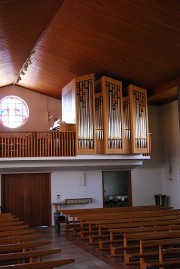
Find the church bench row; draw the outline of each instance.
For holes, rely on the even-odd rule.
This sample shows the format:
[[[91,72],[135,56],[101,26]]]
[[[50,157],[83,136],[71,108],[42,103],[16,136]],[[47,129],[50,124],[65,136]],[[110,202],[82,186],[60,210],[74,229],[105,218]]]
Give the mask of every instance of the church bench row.
[[[78,227],[82,226],[82,221],[81,221],[77,219],[81,217],[79,216],[86,216],[90,217],[91,215],[94,216],[94,215],[97,216],[104,215],[108,216],[109,214],[113,214],[117,215],[117,213],[130,212],[132,212],[138,210],[138,212],[142,210],[143,211],[161,210],[166,209],[159,206],[155,206],[153,205],[151,206],[137,206],[133,207],[109,208],[98,208],[78,209],[65,209],[57,210],[55,211],[59,213],[65,215],[65,221],[62,222],[65,223],[66,223],[66,230],[68,231],[71,229],[76,227],[78,230]]]
[[[139,218],[134,218],[137,217],[137,211],[135,215],[131,211],[129,218],[126,217],[129,216],[124,213],[125,217],[118,220],[119,216],[119,211],[116,219],[113,214],[109,213],[109,220],[105,218],[101,219],[101,214],[95,215],[93,216],[94,220],[92,218],[92,213],[88,218],[92,220],[86,220],[88,215],[86,213],[83,218],[82,215],[79,218],[83,224],[90,225],[86,231],[89,239],[93,237],[93,236],[100,241],[102,236],[107,236],[107,232],[109,232],[109,241],[110,245],[114,239],[114,234],[110,236],[111,230],[116,230],[118,238],[121,234],[121,239],[119,239],[119,246],[117,240],[115,244],[110,246],[110,252],[112,256],[118,256],[115,251],[119,250],[122,251],[120,255],[124,257],[124,263],[130,263],[130,258],[134,255],[129,253],[129,249],[133,253],[134,251],[135,258],[140,257],[140,246],[139,239],[131,237],[131,232],[133,236],[141,228],[141,234],[149,233],[151,239],[151,233],[156,238],[160,238],[166,234],[171,238],[174,237],[180,236],[180,221],[179,210],[170,210],[171,212],[169,214],[169,210],[165,213],[166,210],[161,214],[162,211],[158,212],[159,217],[158,215],[152,216],[154,212],[152,210],[150,215],[148,212],[146,216],[145,211],[140,213]],[[110,230],[106,225],[122,225],[121,230],[113,229]],[[148,257],[156,254],[157,258],[158,256],[158,252],[151,251],[146,253]],[[95,230],[97,232],[96,228],[94,231],[95,226],[98,229],[98,235],[93,234]],[[128,244],[125,236],[124,231],[126,231],[127,237],[130,236],[128,240]],[[128,224],[130,229],[128,232]],[[83,229],[82,229],[80,233],[83,233]],[[135,225],[135,227],[131,226],[129,225]],[[144,228],[142,227],[144,222]],[[158,262],[158,257],[156,261]],[[81,238],[84,239],[84,236]],[[146,239],[147,241],[148,235]]]
[[[5,237],[15,236],[20,235],[24,235],[31,234],[35,233],[35,230],[33,229],[24,229],[22,230],[14,230],[4,231],[0,231],[0,238]]]
[[[57,267],[69,264],[74,262],[76,260],[72,259],[64,259],[60,260],[55,260],[45,261],[37,262],[27,263],[23,263],[11,265],[5,265],[0,267],[2,269],[43,269],[50,269],[48,268],[54,269],[52,268]]]
[[[180,226],[175,224],[174,226],[170,224],[166,226],[149,227],[143,228],[130,228],[128,231],[128,228],[121,229],[117,229],[117,233],[122,235],[122,239],[116,240],[116,244],[119,243],[119,246],[110,246],[110,252],[112,257],[119,256],[123,256],[125,264],[131,264],[131,259],[133,259],[133,265],[135,260],[140,259],[140,268],[144,269],[151,266],[161,266],[159,265],[170,266],[179,265],[177,258],[174,254],[180,254],[180,249],[172,250],[166,249],[168,250],[162,250],[161,245],[171,247],[176,245],[180,246]],[[169,259],[165,258],[159,258],[163,256],[160,252],[168,254]],[[145,262],[146,260],[151,258],[156,259],[155,262]],[[146,247],[144,246],[148,247],[148,251],[141,251]],[[117,249],[122,252],[117,255],[116,253]],[[172,238],[174,239],[168,242],[167,238]],[[162,240],[156,240],[162,237]],[[111,242],[115,244],[115,240]],[[158,248],[155,251],[155,246]],[[172,258],[174,262],[170,261]],[[141,244],[144,244],[142,248]],[[154,239],[154,241],[151,240]]]
[[[18,225],[14,225],[4,226],[0,226],[0,232],[4,231],[8,231],[19,230],[28,229],[29,227],[29,226],[25,224],[22,224]]]
[[[0,220],[6,218],[4,219],[8,219],[14,217],[11,213],[0,213]]]
[[[141,265],[143,260],[149,259],[150,257],[154,259],[155,259],[155,255],[154,251],[155,247],[158,247],[157,250],[159,249],[159,243],[163,244],[164,241],[168,239],[172,239],[165,245],[170,247],[175,244],[175,240],[179,240],[176,242],[176,246],[180,244],[180,230],[176,231],[168,231],[150,232],[144,233],[146,232],[131,233],[127,233],[123,234],[124,240],[124,244],[122,248],[124,252],[124,263],[129,264],[131,259],[136,257],[137,259],[138,255],[144,254],[143,258],[139,259],[140,264],[140,268],[143,269],[145,265]],[[148,245],[148,249],[153,249],[152,254],[150,250],[146,253],[142,251],[145,246],[146,243],[146,248]],[[160,262],[158,253],[157,252],[156,262]],[[159,240],[158,244],[156,245],[155,245],[154,241]],[[144,246],[142,248],[142,242],[144,242]],[[135,253],[133,253],[133,249],[135,250]],[[132,245],[133,247],[132,249],[131,247]],[[117,247],[116,250],[117,252]]]
[[[78,217],[82,215],[84,216],[84,215],[97,214],[105,214],[122,212],[126,212],[137,211],[138,209],[138,212],[142,210],[143,211],[159,210],[163,210],[172,209],[170,208],[164,208],[159,206],[155,206],[153,205],[151,206],[142,206],[128,207],[110,208],[96,208],[78,209],[60,209],[55,211],[58,213],[63,213],[66,217],[67,223],[72,223],[77,221],[77,217]],[[71,219],[73,220],[70,220]]]
[[[19,261],[24,261],[26,258],[26,262],[33,262],[36,258],[38,262],[39,261],[42,261],[42,257],[44,257],[53,254],[60,253],[61,251],[61,249],[59,248],[55,248],[53,249],[49,249],[31,250],[23,252],[19,252],[11,253],[0,254],[0,262],[11,261],[15,261],[16,259],[19,263]]]
[[[141,214],[136,213],[132,214],[132,213],[120,215],[121,214],[113,215],[109,214],[108,218],[106,218],[99,216],[94,218],[94,220],[87,220],[81,221],[81,223],[79,227],[75,227],[74,226],[73,231],[74,236],[78,230],[80,234],[80,238],[83,238],[86,233],[89,237],[89,238],[95,234],[103,234],[99,231],[102,231],[100,227],[102,227],[99,225],[106,224],[120,224],[131,223],[138,222],[136,223],[145,222],[151,220],[155,220],[153,221],[160,220],[175,220],[180,219],[180,215],[174,212],[173,214],[168,212],[166,214],[158,212],[157,216],[156,213],[151,212],[148,214]],[[105,226],[103,230],[106,230]]]
[[[129,208],[128,210],[123,212],[119,211],[109,211],[107,215],[106,211],[105,214],[102,210],[101,214],[98,210],[98,212],[90,213],[90,214],[86,212],[87,213],[81,214],[75,213],[74,218],[74,219],[78,220],[78,223],[75,221],[72,222],[71,225],[69,223],[68,231],[70,228],[77,227],[83,227],[85,224],[87,227],[87,223],[91,226],[93,226],[94,222],[93,224],[94,221],[99,221],[99,219],[109,222],[113,219],[117,219],[117,216],[119,216],[119,219],[123,219],[122,220],[128,217],[130,218],[139,217],[143,217],[151,215],[151,216],[168,215],[172,215],[177,214],[176,215],[180,214],[180,211],[178,210],[167,210],[169,209],[164,210],[158,209],[160,210],[139,210],[131,210],[129,213]]]
[[[75,259],[68,259],[46,260],[42,260],[42,258],[47,256],[61,252],[61,248],[53,248],[55,249],[49,248],[41,249],[40,247],[47,245],[51,243],[49,240],[38,240],[41,238],[41,234],[36,233],[36,229],[32,229],[27,225],[21,224],[17,225],[18,220],[12,221],[15,218],[9,215],[5,216],[5,214],[0,221],[1,225],[0,238],[0,267],[1,269],[5,268],[8,269],[12,268],[16,269],[20,269],[20,268],[24,269],[53,268],[58,266],[65,265],[71,263],[75,261]],[[7,222],[11,223],[11,225],[6,227]],[[13,228],[15,227],[19,227],[19,229]]]
[[[118,239],[117,238],[119,237],[118,230],[120,230],[120,233],[124,232],[126,228],[127,229],[135,229],[141,229],[150,228],[158,230],[160,230],[164,228],[169,230],[178,227],[180,227],[180,220],[165,219],[161,218],[163,219],[155,220],[151,220],[143,222],[138,222],[119,224],[120,223],[112,224],[100,224],[99,227],[99,234],[96,238],[100,240],[98,242],[99,246],[99,250],[106,250],[110,248],[110,245],[116,244]],[[106,234],[106,238],[104,235],[102,231],[107,231],[108,229],[108,234]]]
[[[141,269],[145,269],[148,267],[163,267],[176,266],[180,265],[180,260],[179,256],[180,252],[180,238],[166,239],[163,238],[161,241],[161,239],[151,240],[141,240],[140,243],[140,255],[139,257],[141,258],[140,263],[140,267]],[[154,248],[156,247],[158,253],[156,257],[156,261],[155,258],[152,262],[152,260],[147,261],[146,254],[147,253],[146,248],[150,248],[148,247],[150,246]]]
[[[165,267],[171,268],[171,266],[176,266],[180,265],[180,260],[179,256],[180,252],[180,237],[176,238],[176,234],[174,235],[168,235],[170,234],[164,235],[166,234],[160,233],[158,234],[158,240],[157,237],[154,240],[152,235],[148,237],[144,236],[144,237],[145,238],[140,240],[140,249],[138,253],[135,253],[129,254],[129,256],[135,258],[135,257],[140,259],[140,269],[153,268],[167,268]],[[150,248],[154,250],[149,251]]]

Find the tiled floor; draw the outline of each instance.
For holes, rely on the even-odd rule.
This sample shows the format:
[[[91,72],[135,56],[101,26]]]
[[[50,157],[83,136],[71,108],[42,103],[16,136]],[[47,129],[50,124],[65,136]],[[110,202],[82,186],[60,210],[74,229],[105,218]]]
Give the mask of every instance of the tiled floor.
[[[75,263],[73,263],[59,267],[55,268],[68,269],[123,269],[137,269],[140,267],[136,266],[125,266],[120,259],[121,258],[112,258],[99,252],[99,251],[94,250],[94,248],[87,245],[76,240],[73,240],[73,238],[68,236],[65,231],[61,228],[61,232],[59,234],[55,233],[55,229],[53,228],[38,228],[37,230],[42,234],[45,239],[50,239],[52,242],[52,247],[59,247],[63,250],[60,254],[56,254],[51,256],[52,259],[67,258],[73,258],[75,259]],[[50,259],[50,257],[47,258]]]

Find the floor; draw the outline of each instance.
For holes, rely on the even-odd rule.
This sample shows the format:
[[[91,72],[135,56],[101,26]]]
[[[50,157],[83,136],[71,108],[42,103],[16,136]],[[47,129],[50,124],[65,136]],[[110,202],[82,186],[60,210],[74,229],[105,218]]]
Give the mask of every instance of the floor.
[[[42,228],[37,228],[39,233],[41,233],[44,239],[50,239],[52,243],[51,247],[60,247],[63,251],[59,254],[51,255],[48,259],[53,258],[51,259],[68,258],[74,258],[76,262],[56,268],[67,269],[123,269],[139,269],[139,266],[127,266],[123,264],[121,258],[112,258],[107,255],[99,252],[95,248],[84,243],[78,240],[73,240],[72,236],[68,236],[62,226],[60,233],[55,232],[55,228],[46,227]]]

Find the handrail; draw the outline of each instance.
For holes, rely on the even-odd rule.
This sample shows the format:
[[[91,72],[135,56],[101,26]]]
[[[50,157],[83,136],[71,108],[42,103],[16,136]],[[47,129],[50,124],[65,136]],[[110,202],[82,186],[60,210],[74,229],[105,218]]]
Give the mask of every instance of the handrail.
[[[0,132],[0,157],[48,157],[71,156],[76,156],[76,132],[12,132],[14,133],[8,132]]]

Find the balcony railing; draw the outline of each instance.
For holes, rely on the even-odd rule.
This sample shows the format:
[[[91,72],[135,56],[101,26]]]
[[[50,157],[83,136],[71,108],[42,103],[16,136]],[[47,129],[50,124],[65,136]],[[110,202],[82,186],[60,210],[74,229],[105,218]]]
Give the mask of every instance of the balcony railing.
[[[82,152],[79,152],[78,146],[79,144],[75,131],[71,131],[59,132],[56,131],[52,132],[14,132],[16,133],[8,132],[0,132],[0,158],[29,157],[66,157],[75,156],[80,153],[82,156]],[[151,156],[151,134],[149,134],[149,145],[146,153],[142,153],[143,156]],[[127,152],[122,153],[121,150],[119,153],[116,151],[112,154],[126,154]],[[95,149],[95,154],[99,154]],[[134,154],[129,151],[128,154]],[[105,154],[104,152],[100,154]],[[131,143],[131,141],[128,142]]]
[[[0,157],[45,157],[76,156],[76,132],[19,132],[15,133],[5,132],[0,132]]]

